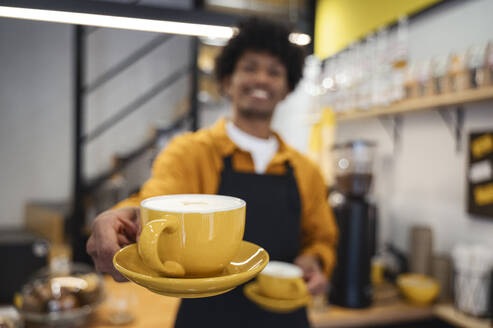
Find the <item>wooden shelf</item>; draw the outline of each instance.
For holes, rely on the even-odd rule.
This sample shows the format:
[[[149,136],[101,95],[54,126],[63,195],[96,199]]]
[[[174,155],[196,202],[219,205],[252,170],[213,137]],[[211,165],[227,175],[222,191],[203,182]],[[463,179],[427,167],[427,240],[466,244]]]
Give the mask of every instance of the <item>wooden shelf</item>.
[[[487,328],[492,327],[492,321],[485,319],[481,319],[466,315],[458,311],[450,304],[441,304],[435,306],[434,310],[434,314],[441,319],[459,327],[470,328]]]
[[[412,112],[421,111],[448,106],[458,105],[468,103],[478,102],[493,99],[493,86],[483,87],[484,88],[464,90],[460,92],[419,98],[406,100],[396,103],[386,107],[377,107],[367,110],[354,110],[336,114],[337,120],[342,121],[376,117],[385,115],[402,114]]]

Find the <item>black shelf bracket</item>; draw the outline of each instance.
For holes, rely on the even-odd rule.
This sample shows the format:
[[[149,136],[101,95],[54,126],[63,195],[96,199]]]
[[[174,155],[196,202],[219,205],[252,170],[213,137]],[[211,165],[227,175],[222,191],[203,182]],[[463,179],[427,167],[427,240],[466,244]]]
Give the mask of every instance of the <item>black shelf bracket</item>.
[[[68,229],[70,236],[70,240],[73,252],[73,261],[80,261],[87,258],[85,251],[85,240],[82,232],[84,228],[86,211],[85,211],[83,194],[84,182],[83,174],[84,168],[84,157],[83,144],[79,141],[84,129],[84,108],[83,85],[85,78],[85,56],[84,27],[78,25],[74,26],[72,50],[73,55],[74,81],[73,88],[74,100],[73,104],[74,108],[73,129],[74,133],[72,141],[73,143],[73,171],[74,175],[72,195],[72,212],[68,224]]]
[[[454,109],[450,109],[442,108],[438,110],[440,116],[449,129],[455,139],[456,147],[456,152],[458,153],[462,151],[462,142],[463,131],[465,120],[465,112],[463,106],[459,105]]]
[[[388,115],[386,116],[379,116],[378,119],[387,133],[391,139],[393,144],[393,149],[394,153],[400,148],[402,127],[403,123],[403,119],[401,115]]]

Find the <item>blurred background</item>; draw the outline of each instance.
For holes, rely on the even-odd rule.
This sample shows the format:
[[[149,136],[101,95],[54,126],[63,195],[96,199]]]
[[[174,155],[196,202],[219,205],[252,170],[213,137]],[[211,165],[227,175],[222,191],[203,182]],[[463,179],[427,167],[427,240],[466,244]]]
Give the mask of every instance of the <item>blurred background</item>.
[[[80,326],[95,327],[123,324],[133,327],[152,327],[153,321],[132,308],[166,308],[166,315],[154,324],[172,324],[178,300],[141,293],[124,293],[114,283],[95,274],[84,248],[94,216],[136,191],[149,176],[153,159],[174,135],[212,125],[220,117],[228,115],[229,103],[218,91],[212,72],[215,57],[228,38],[147,31],[43,21],[38,12],[33,19],[15,16],[8,8],[26,8],[129,16],[231,27],[242,18],[253,14],[283,21],[295,26],[291,41],[306,49],[305,74],[297,89],[277,108],[273,126],[287,142],[319,164],[341,231],[339,259],[357,257],[359,273],[351,277],[349,264],[340,259],[331,292],[313,304],[309,316],[314,327],[377,326],[488,327],[492,314],[493,174],[493,2],[486,0],[423,0],[401,1],[377,0],[246,0],[20,1],[0,0],[0,183],[0,258],[3,263],[0,272],[0,326],[10,324],[67,325],[72,319],[57,323],[25,315],[30,310],[14,300],[31,295],[24,287],[28,281],[41,281],[46,274],[37,270],[43,267],[62,269],[92,286],[92,298],[77,294],[79,305],[99,304],[80,314]],[[101,313],[104,309],[129,316],[101,323]],[[427,294],[436,283],[442,288],[417,306],[414,293]],[[424,285],[423,290],[406,293],[405,273],[420,274],[409,277],[412,285]],[[356,300],[347,299],[347,292],[357,284],[360,293]],[[356,228],[363,246],[352,239]],[[100,301],[103,284],[107,291],[106,301]],[[353,214],[362,205],[363,214]]]

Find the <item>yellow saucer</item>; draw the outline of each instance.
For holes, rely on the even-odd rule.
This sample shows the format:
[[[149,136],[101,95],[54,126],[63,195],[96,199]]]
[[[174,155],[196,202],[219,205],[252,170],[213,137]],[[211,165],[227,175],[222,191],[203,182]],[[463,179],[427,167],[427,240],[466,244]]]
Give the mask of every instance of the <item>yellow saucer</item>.
[[[164,277],[145,265],[138,254],[137,244],[132,244],[123,248],[116,253],[113,259],[113,263],[116,269],[128,279],[156,293],[168,296],[183,298],[196,298],[214,296],[227,292],[255,277],[267,264],[269,260],[269,255],[264,249],[250,242],[242,241],[238,252],[222,274],[218,276],[205,278],[176,278]]]
[[[260,292],[259,287],[257,282],[253,282],[248,284],[244,287],[244,293],[247,298],[262,308],[269,311],[279,313],[288,313],[308,305],[311,301],[311,296],[309,295],[296,299],[290,300],[280,299],[276,299],[264,296]]]

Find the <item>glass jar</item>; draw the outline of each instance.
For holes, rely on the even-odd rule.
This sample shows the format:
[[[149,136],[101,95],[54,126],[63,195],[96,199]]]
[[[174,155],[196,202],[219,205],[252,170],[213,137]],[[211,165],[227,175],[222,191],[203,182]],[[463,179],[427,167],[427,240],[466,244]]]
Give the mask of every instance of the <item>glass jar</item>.
[[[372,179],[372,172],[375,148],[375,143],[363,140],[357,140],[339,144],[334,146],[335,169],[336,183],[336,189],[345,195],[360,196],[367,194],[370,190]]]
[[[15,297],[14,302],[24,320],[38,325],[50,327],[81,327],[86,323],[90,316],[103,299],[104,294],[102,277],[89,266],[84,264],[78,264],[70,263],[68,267],[61,271],[54,271],[49,267],[42,269],[34,274]]]

